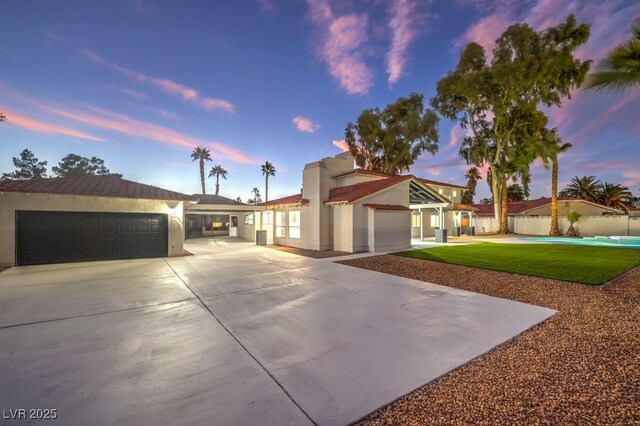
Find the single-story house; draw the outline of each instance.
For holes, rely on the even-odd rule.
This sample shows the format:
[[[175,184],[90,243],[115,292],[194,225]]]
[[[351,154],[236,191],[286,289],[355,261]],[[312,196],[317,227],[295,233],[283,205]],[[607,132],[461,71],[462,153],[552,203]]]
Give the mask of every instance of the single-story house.
[[[570,211],[575,211],[584,216],[619,215],[624,215],[625,212],[600,204],[580,199],[565,197],[558,197],[558,217],[566,217]],[[551,198],[541,198],[534,200],[526,200],[508,203],[508,215],[515,216],[551,216]],[[474,204],[478,217],[494,217],[494,205],[492,204]]]
[[[28,180],[0,180],[0,265],[25,265],[87,261],[174,256],[183,255],[184,226],[183,219],[184,205],[197,202],[192,196],[111,176],[80,176],[76,177],[50,178]]]
[[[469,225],[475,208],[461,204],[461,192],[466,187],[418,178],[412,174],[393,176],[354,168],[354,158],[349,152],[305,165],[302,178],[302,192],[263,203],[265,211],[256,211],[252,220],[255,230],[267,231],[267,241],[280,245],[315,250],[333,250],[350,252],[395,250],[410,247],[412,238],[433,237],[437,228],[452,228],[462,226],[464,218]]]
[[[208,236],[222,236],[241,237],[248,240],[253,240],[253,227],[244,226],[247,219],[244,217],[250,214],[252,219],[254,210],[262,210],[263,208],[258,206],[246,204],[220,195],[200,194],[193,194],[192,197],[198,200],[196,204],[191,204],[185,207],[185,238],[194,238]]]

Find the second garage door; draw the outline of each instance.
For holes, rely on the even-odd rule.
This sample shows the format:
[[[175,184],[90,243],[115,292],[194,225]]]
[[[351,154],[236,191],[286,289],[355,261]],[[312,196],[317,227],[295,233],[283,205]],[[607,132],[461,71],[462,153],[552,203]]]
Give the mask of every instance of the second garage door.
[[[41,211],[16,211],[16,237],[17,265],[26,265],[103,260],[161,257],[167,256],[168,240],[167,216],[163,214],[132,213],[61,212]]]

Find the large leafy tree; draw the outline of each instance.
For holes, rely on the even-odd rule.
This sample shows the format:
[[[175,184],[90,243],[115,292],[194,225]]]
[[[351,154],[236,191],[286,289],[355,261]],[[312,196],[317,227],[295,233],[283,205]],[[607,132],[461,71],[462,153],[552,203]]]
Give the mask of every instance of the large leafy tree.
[[[566,21],[555,27],[537,33],[526,24],[511,25],[496,42],[492,60],[488,64],[483,47],[473,42],[465,47],[455,68],[437,83],[437,95],[431,99],[431,105],[444,117],[457,121],[470,132],[463,142],[460,153],[467,163],[479,166],[487,162],[492,176],[491,187],[494,200],[494,215],[500,222],[498,232],[508,233],[507,210],[507,183],[510,178],[520,177],[524,192],[528,192],[529,167],[541,152],[549,151],[545,146],[553,141],[549,136],[553,131],[547,128],[548,119],[540,107],[560,106],[563,98],[570,96],[571,89],[580,85],[589,69],[590,61],[582,62],[573,56],[575,49],[587,41],[589,34],[589,25],[577,25],[574,16],[569,16]]]
[[[216,184],[215,195],[219,195],[219,180],[221,177],[226,180],[228,172],[221,165],[217,165],[213,167],[212,168],[209,173],[209,177],[215,177],[216,179]]]
[[[94,175],[109,175],[121,178],[123,174],[111,173],[109,169],[104,165],[104,160],[94,157],[89,158],[80,156],[76,154],[70,153],[61,160],[58,164],[58,166],[53,166],[51,171],[59,177]]]
[[[16,168],[14,172],[2,174],[2,179],[34,179],[45,178],[47,173],[46,170],[47,161],[40,162],[36,156],[28,149],[24,149],[20,154],[20,158],[13,157],[13,163]]]
[[[632,27],[632,37],[627,41],[615,47],[598,65],[596,71],[588,76],[585,87],[591,89],[599,90],[604,89],[610,89],[616,92],[621,93],[627,89],[633,87],[640,89],[640,20],[636,20]]]
[[[477,186],[477,182],[482,179],[482,178],[477,167],[470,167],[464,175],[467,180],[467,189],[463,191],[462,196],[462,203],[469,204],[469,205],[473,204],[473,198],[475,195],[475,191]]]
[[[409,170],[411,166],[424,151],[434,154],[438,151],[438,126],[439,118],[432,110],[423,108],[423,94],[412,93],[408,98],[401,97],[394,103],[388,105],[382,110],[376,108],[364,110],[358,118],[355,124],[349,123],[345,130],[345,139],[351,152],[358,166],[366,169],[395,175]]]
[[[261,171],[263,176],[265,176],[265,201],[268,201],[268,197],[269,179],[270,176],[275,176],[276,172],[276,169],[274,165],[268,161],[267,161],[262,165],[261,166]]]
[[[210,152],[207,148],[195,147],[191,154],[192,161],[199,161],[199,167],[201,183],[202,193],[203,195],[206,194],[205,183],[205,172],[204,161],[212,161],[211,157]]]
[[[560,196],[583,199],[587,201],[595,202],[599,202],[601,183],[595,176],[585,176],[581,177],[575,176],[567,186],[560,192]]]

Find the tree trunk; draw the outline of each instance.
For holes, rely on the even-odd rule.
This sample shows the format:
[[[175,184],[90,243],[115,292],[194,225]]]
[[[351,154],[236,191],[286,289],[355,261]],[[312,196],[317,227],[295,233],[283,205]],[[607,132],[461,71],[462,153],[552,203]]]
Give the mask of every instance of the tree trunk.
[[[502,181],[501,186],[500,202],[501,206],[500,225],[498,233],[503,234],[509,234],[508,217],[508,205],[507,182],[507,177],[502,174],[500,176]]]
[[[204,164],[204,160],[202,159],[201,158],[199,163],[200,167],[200,174],[202,190],[202,194],[204,195],[206,194],[205,189],[205,181]]]
[[[267,174],[266,175],[265,193],[265,202],[269,201],[268,200],[268,179],[269,175]]]
[[[557,189],[558,181],[558,162],[556,157],[552,161],[552,174],[551,197],[551,222],[549,236],[560,236],[561,234],[559,230],[558,217]]]
[[[216,184],[215,195],[217,196],[219,193],[219,175],[216,175]]]
[[[499,185],[500,180],[500,176],[496,173],[496,169],[494,166],[490,166],[492,177],[491,187],[494,209],[494,217],[498,222],[501,217],[501,204],[500,199],[501,201],[500,193],[501,193]]]

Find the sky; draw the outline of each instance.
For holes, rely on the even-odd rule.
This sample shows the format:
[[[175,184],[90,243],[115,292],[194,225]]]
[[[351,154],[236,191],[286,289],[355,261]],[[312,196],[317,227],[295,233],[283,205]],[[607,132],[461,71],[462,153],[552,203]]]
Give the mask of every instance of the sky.
[[[640,18],[640,2],[633,0],[503,0],[493,1],[471,0],[240,0],[231,2],[138,0],[70,1],[3,1],[0,8],[0,110],[9,118],[0,125],[0,172],[14,171],[12,160],[26,147],[48,164],[48,172],[68,153],[102,158],[109,169],[131,180],[191,194],[200,192],[198,165],[189,156],[195,146],[208,147],[214,160],[205,166],[222,165],[229,173],[221,183],[220,195],[247,201],[254,186],[265,192],[259,165],[270,160],[278,172],[269,181],[269,199],[299,192],[304,164],[341,153],[344,146],[344,128],[366,108],[381,107],[413,92],[423,93],[426,101],[434,95],[437,81],[455,67],[460,52],[469,41],[479,42],[490,53],[494,41],[511,23],[526,22],[538,31],[556,25],[573,13],[579,22],[591,24],[591,40],[577,51],[578,58],[598,61],[616,45],[628,39],[633,18]],[[560,107],[548,110],[552,124],[573,148],[560,157],[560,189],[575,176],[594,175],[602,180],[627,185],[637,197],[640,193],[640,90],[629,90],[623,94],[577,90]],[[421,156],[410,171],[420,177],[465,185],[464,173],[469,167],[458,154],[464,131],[456,124],[442,118],[439,127],[439,153]],[[539,162],[532,166],[531,199],[550,195],[550,171]],[[481,181],[476,192],[476,200],[489,196],[488,186]],[[215,191],[215,179],[208,178],[207,193]]]

